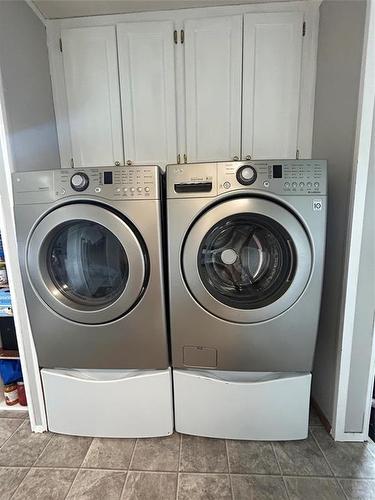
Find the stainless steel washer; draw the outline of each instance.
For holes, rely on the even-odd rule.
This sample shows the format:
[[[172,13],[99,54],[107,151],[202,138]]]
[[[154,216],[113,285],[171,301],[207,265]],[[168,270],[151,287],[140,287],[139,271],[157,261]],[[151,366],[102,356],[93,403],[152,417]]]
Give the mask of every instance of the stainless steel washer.
[[[326,162],[311,160],[261,160],[250,162],[231,162],[182,165],[168,165],[167,170],[167,193],[172,360],[174,368],[202,368],[220,370],[262,372],[309,372],[312,367],[319,315],[324,259],[326,220]]]
[[[31,325],[40,366],[55,368],[116,368],[161,369],[169,367],[168,358],[163,281],[160,200],[160,174],[157,166],[124,168],[86,168],[78,171],[65,169],[14,174],[13,179],[17,237],[22,276]]]

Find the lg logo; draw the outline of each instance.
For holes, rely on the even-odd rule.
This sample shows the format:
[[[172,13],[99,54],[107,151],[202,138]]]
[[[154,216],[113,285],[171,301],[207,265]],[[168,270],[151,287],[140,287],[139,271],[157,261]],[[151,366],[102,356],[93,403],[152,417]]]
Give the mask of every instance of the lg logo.
[[[316,211],[321,211],[322,209],[322,200],[320,199],[314,199],[313,202],[313,210]]]

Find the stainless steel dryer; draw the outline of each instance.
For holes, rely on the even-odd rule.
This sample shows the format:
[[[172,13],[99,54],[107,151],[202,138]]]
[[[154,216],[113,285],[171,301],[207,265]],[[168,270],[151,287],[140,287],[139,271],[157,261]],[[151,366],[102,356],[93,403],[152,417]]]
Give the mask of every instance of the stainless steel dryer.
[[[167,191],[171,332],[173,367],[258,372],[309,372],[312,367],[319,315],[323,270],[326,223],[326,162],[309,160],[261,160],[250,162],[211,163],[184,165],[168,165],[167,170]]]
[[[30,321],[40,367],[80,368],[113,368],[160,369],[169,367],[163,285],[159,171],[156,166],[124,168],[86,168],[78,171],[64,169],[13,174],[16,226],[20,263]]]

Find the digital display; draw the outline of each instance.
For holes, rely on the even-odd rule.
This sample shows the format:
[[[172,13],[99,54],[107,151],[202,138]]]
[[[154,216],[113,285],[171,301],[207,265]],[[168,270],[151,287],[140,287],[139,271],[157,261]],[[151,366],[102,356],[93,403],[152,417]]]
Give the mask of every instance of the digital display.
[[[273,165],[273,178],[282,178],[282,165]]]
[[[104,172],[104,184],[112,184],[113,182],[113,175],[111,171],[106,171],[108,172]]]

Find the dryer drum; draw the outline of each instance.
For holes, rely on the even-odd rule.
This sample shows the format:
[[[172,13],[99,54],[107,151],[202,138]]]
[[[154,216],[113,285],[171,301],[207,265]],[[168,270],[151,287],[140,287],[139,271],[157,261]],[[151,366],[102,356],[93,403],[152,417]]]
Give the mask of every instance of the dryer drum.
[[[116,236],[102,225],[91,221],[73,221],[64,223],[57,227],[49,243],[46,258],[49,274],[56,288],[71,301],[88,306],[103,307],[112,303],[124,292],[129,274],[129,265],[125,250]]]

